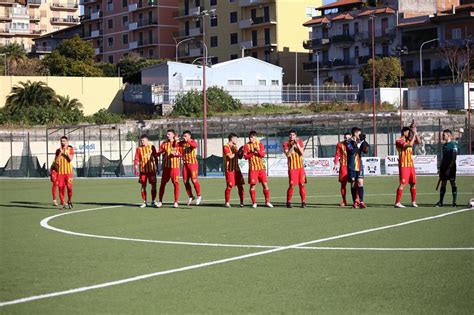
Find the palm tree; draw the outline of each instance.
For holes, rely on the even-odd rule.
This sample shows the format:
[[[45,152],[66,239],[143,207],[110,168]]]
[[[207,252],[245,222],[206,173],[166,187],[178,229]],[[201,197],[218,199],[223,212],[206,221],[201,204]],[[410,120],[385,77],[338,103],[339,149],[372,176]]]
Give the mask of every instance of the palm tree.
[[[19,85],[15,85],[12,89],[6,100],[5,107],[12,112],[29,107],[46,106],[57,103],[56,95],[55,91],[51,88],[47,86],[44,82],[32,82],[28,80],[27,82],[19,82]]]
[[[13,73],[15,69],[16,70],[18,63],[26,59],[26,51],[23,46],[17,43],[11,43],[0,47],[0,53],[5,54],[7,59],[8,59],[8,68],[10,73]]]
[[[83,105],[82,104],[77,98],[70,99],[69,96],[64,96],[58,95],[57,98],[57,105],[59,109],[66,111],[71,111],[77,109],[81,109]]]

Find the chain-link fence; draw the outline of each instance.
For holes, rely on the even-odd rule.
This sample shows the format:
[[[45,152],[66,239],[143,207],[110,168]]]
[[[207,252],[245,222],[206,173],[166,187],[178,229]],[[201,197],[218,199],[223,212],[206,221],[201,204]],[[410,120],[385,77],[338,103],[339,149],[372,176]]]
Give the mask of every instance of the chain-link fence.
[[[81,177],[132,176],[134,155],[140,133],[146,133],[153,144],[158,147],[165,138],[167,129],[173,129],[180,134],[189,129],[198,143],[198,158],[200,165],[200,173],[207,175],[222,175],[223,170],[222,147],[231,131],[239,136],[239,145],[243,145],[249,131],[256,129],[267,151],[267,158],[283,156],[282,143],[288,138],[288,130],[295,129],[305,144],[305,157],[330,157],[334,155],[336,143],[342,139],[342,135],[356,125],[367,135],[368,142],[372,145],[370,155],[374,152],[374,139],[372,118],[370,114],[356,113],[349,113],[336,116],[332,115],[307,116],[303,115],[286,115],[262,117],[212,117],[208,119],[207,150],[207,159],[203,161],[204,136],[202,119],[195,119],[142,121],[113,126],[66,126],[51,128],[39,128],[24,130],[0,130],[0,176],[19,177],[39,177],[48,175],[50,166],[53,161],[61,136],[67,136],[71,145],[75,148],[75,157],[73,163],[76,176]],[[460,154],[467,154],[468,150],[467,133],[467,120],[462,116],[447,116],[418,118],[416,123],[423,142],[415,147],[415,155],[437,155],[440,159],[442,145],[441,136],[444,129],[451,129],[460,146]],[[388,114],[377,119],[377,156],[382,157],[396,154],[395,141],[400,135],[400,116]],[[407,118],[407,124],[411,119]]]

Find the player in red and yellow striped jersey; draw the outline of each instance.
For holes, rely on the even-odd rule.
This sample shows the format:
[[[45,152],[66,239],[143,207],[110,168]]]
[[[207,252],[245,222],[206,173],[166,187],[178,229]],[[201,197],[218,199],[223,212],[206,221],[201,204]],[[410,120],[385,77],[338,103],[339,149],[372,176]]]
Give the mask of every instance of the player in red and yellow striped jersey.
[[[240,202],[240,207],[243,207],[244,199],[244,190],[243,185],[245,184],[238,162],[238,160],[242,158],[244,154],[244,148],[242,147],[238,149],[237,146],[237,136],[234,132],[228,135],[228,142],[223,146],[223,150],[225,173],[226,184],[225,195],[225,206],[229,208],[230,206],[230,194],[233,187],[237,185]]]
[[[288,166],[289,186],[287,192],[287,208],[292,208],[291,203],[293,193],[295,185],[299,185],[299,190],[302,204],[301,205],[302,209],[306,207],[306,187],[305,189],[306,178],[303,161],[304,147],[303,141],[297,137],[296,130],[289,130],[289,140],[283,144],[284,152],[288,159]]]
[[[183,140],[179,142],[182,154],[183,167],[182,174],[185,187],[187,193],[189,198],[187,206],[190,206],[195,199],[193,195],[192,188],[190,183],[190,179],[191,180],[195,189],[197,198],[196,199],[196,205],[199,205],[201,201],[201,189],[200,184],[198,180],[198,173],[199,167],[197,157],[197,142],[192,138],[191,131],[187,130],[183,132]]]
[[[342,200],[340,206],[347,206],[346,197],[346,188],[348,180],[347,156],[346,143],[348,141],[351,139],[351,133],[347,131],[344,135],[344,140],[337,143],[336,148],[336,152],[334,158],[334,171],[338,170],[337,169],[337,165],[339,164],[339,171],[338,169],[339,177],[339,181],[341,185],[340,189]]]
[[[56,206],[58,205],[57,200],[58,180],[58,167],[55,161],[54,160],[50,168],[50,180],[52,183],[52,191],[53,205]]]
[[[396,147],[399,154],[399,185],[396,192],[395,208],[406,208],[401,203],[402,196],[404,187],[408,184],[410,184],[410,188],[412,204],[413,207],[418,207],[416,201],[416,176],[413,158],[413,146],[419,143],[419,138],[417,133],[416,126],[412,123],[412,127],[403,127],[400,138],[396,142]]]
[[[156,198],[157,193],[156,188],[157,177],[156,179],[157,167],[157,152],[155,146],[150,143],[149,142],[147,135],[143,134],[140,138],[140,146],[136,148],[135,159],[134,158],[135,175],[140,177],[138,181],[141,185],[141,194],[143,202],[139,207],[143,208],[147,206],[147,199],[146,190],[147,180],[151,186],[152,202],[152,206],[157,207]]]
[[[171,129],[166,131],[167,140],[161,143],[160,148],[157,154],[158,156],[163,155],[162,170],[162,175],[159,192],[159,198],[158,207],[161,207],[165,190],[166,183],[171,179],[172,183],[174,187],[174,208],[178,208],[179,190],[179,182],[180,160],[181,155],[182,157],[181,149],[178,144],[179,140],[176,136],[175,130]]]
[[[64,135],[60,140],[61,144],[60,148],[57,149],[55,155],[55,162],[57,166],[57,172],[58,176],[57,178],[59,189],[60,200],[60,204],[64,210],[67,206],[67,208],[72,209],[73,207],[72,203],[73,189],[73,173],[72,160],[74,156],[74,150],[72,146],[68,145],[68,138]],[[65,200],[65,196],[66,188],[67,186],[68,198],[68,203],[66,207]]]
[[[244,149],[244,158],[248,160],[249,168],[249,174],[250,194],[252,202],[252,207],[257,208],[255,187],[258,181],[263,185],[263,191],[265,198],[265,203],[267,207],[272,208],[273,206],[270,202],[270,192],[267,179],[265,167],[263,163],[263,159],[265,156],[265,152],[263,144],[257,139],[257,135],[256,131],[249,131],[249,142],[245,144]]]

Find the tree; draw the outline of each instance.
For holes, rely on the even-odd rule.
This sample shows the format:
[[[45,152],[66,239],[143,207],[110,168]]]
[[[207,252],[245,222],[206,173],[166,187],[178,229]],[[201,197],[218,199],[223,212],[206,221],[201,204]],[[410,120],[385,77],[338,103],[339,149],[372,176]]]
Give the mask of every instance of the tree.
[[[39,76],[48,75],[49,73],[48,69],[44,68],[42,61],[37,58],[25,59],[18,60],[16,67],[9,68],[9,74],[16,76]]]
[[[12,89],[6,100],[6,108],[12,112],[31,107],[45,107],[56,103],[56,94],[54,90],[42,82],[32,82],[28,80],[27,82],[19,82],[19,85],[15,85]]]
[[[102,62],[100,63],[96,63],[94,66],[102,71],[104,76],[107,77],[115,77],[118,75],[117,66],[111,63]]]
[[[400,62],[398,58],[392,57],[385,57],[381,58],[375,58],[375,79],[376,87],[394,87],[398,86],[400,74],[403,76],[403,72],[400,68]],[[372,64],[373,60],[369,58],[368,64],[361,68],[359,72],[363,79],[365,87],[372,87]]]
[[[100,68],[94,67],[94,50],[88,42],[84,41],[76,34],[73,38],[62,41],[52,52],[51,54],[44,59],[43,63],[47,69],[48,68],[51,75],[64,76],[84,76],[88,77],[97,76],[103,76],[103,72]]]
[[[465,77],[467,73],[467,69],[468,65],[474,62],[473,58],[472,47],[469,51],[469,56],[468,51],[465,46],[458,45],[458,43],[450,43],[448,42],[440,47],[439,52],[440,56],[445,59],[451,72],[452,82],[454,84],[463,82]]]
[[[17,43],[11,43],[0,47],[0,54],[6,54],[7,62],[8,73],[13,75],[15,71],[19,62],[25,59],[26,59],[26,51],[23,47],[23,46]],[[2,64],[3,72],[5,72],[4,66]]]
[[[214,86],[207,89],[207,108],[209,114],[223,112],[235,111],[241,108],[241,101],[235,99],[226,91],[222,88]],[[173,107],[172,115],[177,116],[195,116],[201,114],[203,111],[203,93],[196,90],[192,90],[184,94],[178,94]]]
[[[83,105],[82,104],[79,100],[75,98],[71,99],[70,98],[69,96],[64,96],[58,95],[57,98],[57,105],[60,110],[69,111],[71,111],[77,109],[81,109]]]
[[[202,94],[196,90],[192,90],[184,94],[178,94],[176,98],[175,103],[173,107],[172,115],[177,116],[185,116],[189,117],[198,114],[202,113],[203,105],[203,98]]]
[[[121,59],[117,65],[118,70],[119,70],[124,82],[134,84],[141,84],[141,70],[147,67],[164,62],[166,60],[160,59],[146,59],[142,58],[135,54],[133,54]]]
[[[241,104],[240,100],[235,99],[226,91],[222,87],[213,86],[209,88],[208,87],[207,92],[208,108],[210,112],[221,112],[232,111],[237,110],[241,108]]]

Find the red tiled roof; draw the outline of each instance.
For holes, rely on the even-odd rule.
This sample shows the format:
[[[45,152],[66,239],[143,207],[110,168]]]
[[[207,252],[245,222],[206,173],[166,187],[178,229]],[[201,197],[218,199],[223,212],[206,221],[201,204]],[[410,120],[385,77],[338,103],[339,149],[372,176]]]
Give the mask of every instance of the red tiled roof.
[[[378,8],[365,10],[358,14],[358,16],[365,16],[373,14],[393,14],[397,12],[392,8],[390,7],[384,7],[382,8]]]
[[[460,5],[455,7],[456,12],[459,11],[466,11],[470,9],[474,9],[474,3],[470,3],[468,4]],[[448,9],[448,10],[441,11],[441,13],[446,14],[452,14],[452,9]]]
[[[311,25],[323,23],[323,24],[328,23],[331,21],[326,17],[324,16],[322,17],[316,17],[304,23],[303,26],[309,26]]]
[[[342,6],[354,4],[361,4],[364,2],[361,0],[338,0],[336,2],[322,6],[317,8],[317,10],[323,10],[336,8]]]
[[[336,16],[337,17],[332,18],[333,22],[335,20],[353,20],[354,18],[351,14],[345,13],[341,14]]]
[[[411,21],[399,23],[397,27],[414,26],[412,25],[424,24],[429,22],[430,20],[428,16],[426,19],[422,20]]]

